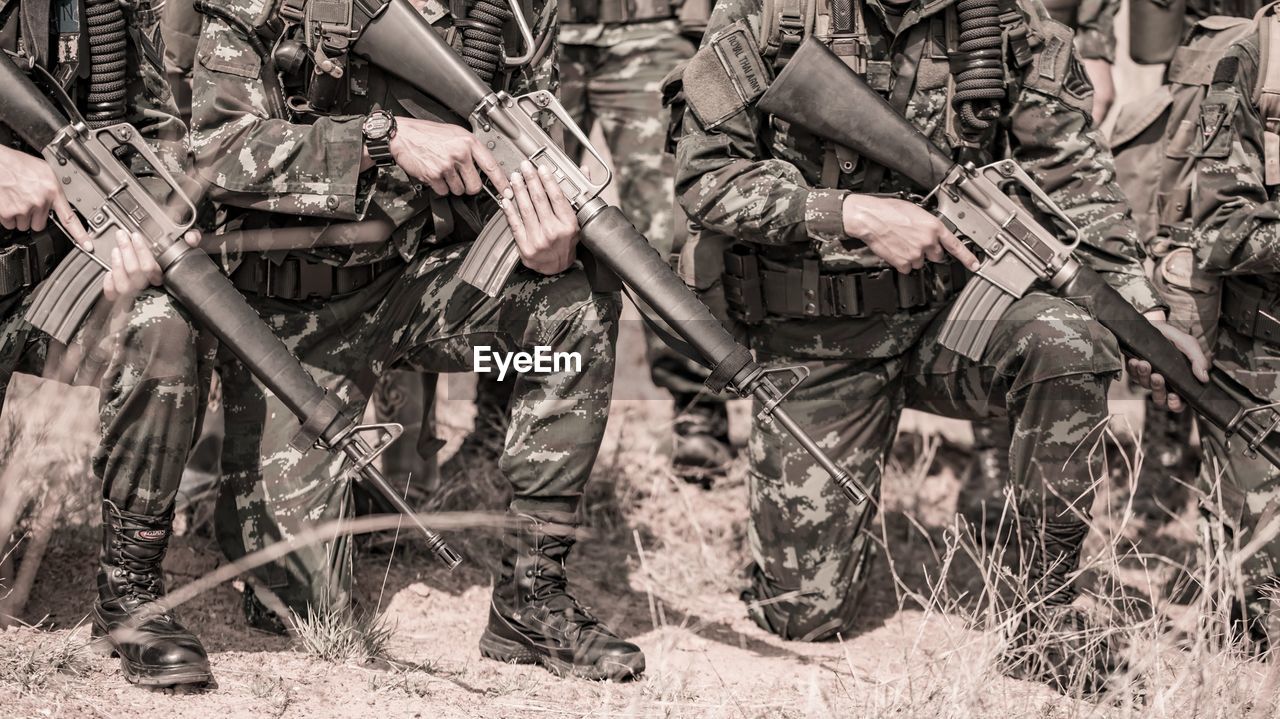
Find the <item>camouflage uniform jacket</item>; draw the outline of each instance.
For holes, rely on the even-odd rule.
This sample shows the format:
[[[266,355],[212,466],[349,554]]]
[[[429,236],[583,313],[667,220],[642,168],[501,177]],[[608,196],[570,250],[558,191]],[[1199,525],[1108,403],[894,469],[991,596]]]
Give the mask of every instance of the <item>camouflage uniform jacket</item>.
[[[1259,59],[1259,37],[1252,32],[1229,49],[1215,72],[1214,82],[1201,107],[1197,133],[1190,152],[1199,159],[1196,166],[1196,189],[1193,199],[1194,223],[1197,229],[1193,237],[1200,263],[1212,273],[1243,278],[1280,294],[1280,205],[1276,187],[1266,187],[1263,177],[1263,144],[1264,122],[1251,98],[1257,78]]]
[[[1274,298],[1280,298],[1280,199],[1277,188],[1264,183],[1263,152],[1265,123],[1252,97],[1259,70],[1260,44],[1257,32],[1245,36],[1229,49],[1215,71],[1214,82],[1202,105],[1190,151],[1197,158],[1195,190],[1193,197],[1193,242],[1200,265],[1211,273],[1226,277],[1229,283],[1248,283]]]
[[[1053,18],[1071,27],[1075,33],[1075,43],[1076,49],[1082,59],[1098,59],[1114,63],[1116,52],[1116,40],[1114,23],[1121,4],[1119,0],[1069,0],[1065,2],[1051,0],[1045,4]]]
[[[211,198],[225,205],[256,211],[314,218],[315,223],[359,219],[373,212],[385,214],[397,227],[389,243],[363,248],[315,248],[306,254],[332,264],[368,264],[391,256],[396,250],[407,260],[420,246],[445,240],[434,232],[441,218],[433,218],[432,206],[439,198],[396,166],[360,173],[363,119],[374,109],[384,109],[398,116],[410,115],[420,107],[435,119],[451,116],[437,102],[372,66],[352,58],[349,99],[327,116],[308,118],[280,117],[273,108],[272,89],[262,80],[263,60],[246,38],[219,19],[206,16],[196,54],[192,95],[198,100],[192,110],[192,149],[200,178],[209,184]],[[551,47],[538,64],[520,70],[508,85],[514,93],[554,88],[556,49]],[[249,24],[270,27],[275,0],[210,0]],[[442,32],[453,24],[446,8],[437,0],[417,3],[426,17]],[[497,208],[484,201],[477,207],[468,201],[471,214],[482,221]],[[457,227],[463,223],[457,211],[444,221]],[[269,37],[263,43],[270,49],[277,38]],[[450,207],[462,211],[451,199]]]
[[[843,244],[842,202],[848,194],[860,191],[865,170],[859,162],[852,172],[841,172],[838,187],[819,187],[825,149],[821,141],[775,117],[765,116],[744,100],[729,107],[709,107],[698,98],[740,98],[735,89],[703,82],[686,70],[684,90],[690,105],[677,154],[677,193],[690,216],[702,226],[752,244],[774,261],[795,262],[805,257],[819,257],[826,270],[886,266],[863,245],[850,249]],[[1024,29],[1029,53],[1008,52],[1008,97],[1001,135],[989,145],[992,157],[1012,156],[1082,230],[1078,253],[1142,312],[1160,305],[1140,262],[1143,256],[1121,192],[1115,182],[1113,160],[1090,123],[1091,87],[1071,47],[1071,31],[1047,17],[1043,5],[1027,0],[1020,4],[1020,20],[1005,31],[1010,46]],[[949,1],[910,5],[894,34],[879,0],[866,0],[868,24],[872,32],[869,61],[889,61],[913,27],[926,24],[926,44],[914,78],[896,79],[914,83],[904,115],[941,147],[955,151],[948,84],[951,79],[945,47],[940,46]],[[750,37],[760,41],[761,0],[722,0],[716,7],[700,54],[715,62],[714,43],[744,22]],[[881,192],[920,191],[892,172],[886,174]],[[767,73],[772,61],[761,59]]]

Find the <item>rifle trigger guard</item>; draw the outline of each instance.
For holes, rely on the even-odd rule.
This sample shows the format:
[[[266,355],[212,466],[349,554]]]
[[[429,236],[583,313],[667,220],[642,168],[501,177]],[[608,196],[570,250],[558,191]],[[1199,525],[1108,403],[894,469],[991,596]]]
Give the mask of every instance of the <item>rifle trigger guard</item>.
[[[764,404],[757,416],[761,420],[769,420],[775,409],[788,398],[790,394],[811,375],[808,367],[800,365],[797,366],[763,369],[756,383],[763,383],[774,388],[776,395]],[[791,383],[780,390],[777,385],[769,381],[769,376],[777,374],[790,374]]]
[[[341,447],[348,443],[354,444],[359,450],[359,456],[338,480],[344,482],[354,477],[358,477],[365,467],[372,463],[404,433],[403,425],[392,422],[351,425],[338,434],[332,441],[333,447]],[[369,435],[373,435],[372,440],[365,438]]]

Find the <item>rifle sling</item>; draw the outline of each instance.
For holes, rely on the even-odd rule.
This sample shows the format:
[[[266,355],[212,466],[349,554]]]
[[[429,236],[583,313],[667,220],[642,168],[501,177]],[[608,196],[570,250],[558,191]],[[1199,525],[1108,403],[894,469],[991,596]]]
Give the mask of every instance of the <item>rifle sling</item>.
[[[894,57],[894,80],[892,90],[888,99],[889,103],[897,113],[904,116],[915,85],[917,71],[929,36],[930,23],[922,22],[909,29],[905,45]],[[878,163],[868,162],[859,191],[860,193],[873,194],[879,192],[887,169]]]

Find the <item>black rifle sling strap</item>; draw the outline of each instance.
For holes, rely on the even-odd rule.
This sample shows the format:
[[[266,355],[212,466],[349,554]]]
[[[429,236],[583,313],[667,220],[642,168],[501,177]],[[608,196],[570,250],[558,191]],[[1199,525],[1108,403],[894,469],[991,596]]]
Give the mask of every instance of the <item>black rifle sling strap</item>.
[[[894,57],[892,92],[887,100],[896,112],[904,116],[914,88],[919,64],[929,37],[930,22],[922,21],[909,29],[905,45]],[[886,170],[884,166],[868,161],[860,192],[870,194],[879,192]]]

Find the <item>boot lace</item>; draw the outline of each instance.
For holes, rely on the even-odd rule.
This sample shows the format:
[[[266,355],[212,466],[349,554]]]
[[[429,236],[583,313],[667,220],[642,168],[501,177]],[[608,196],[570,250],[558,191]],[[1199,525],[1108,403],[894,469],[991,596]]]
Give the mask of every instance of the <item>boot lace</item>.
[[[541,561],[531,568],[531,589],[528,595],[529,600],[540,603],[552,612],[547,622],[573,636],[580,636],[585,630],[600,625],[599,620],[573,596],[569,594],[563,559],[574,543],[571,538],[542,534],[535,550],[547,561]]]

